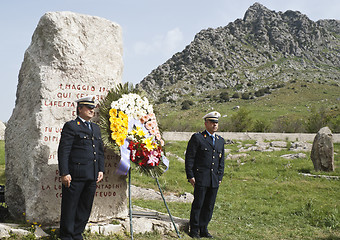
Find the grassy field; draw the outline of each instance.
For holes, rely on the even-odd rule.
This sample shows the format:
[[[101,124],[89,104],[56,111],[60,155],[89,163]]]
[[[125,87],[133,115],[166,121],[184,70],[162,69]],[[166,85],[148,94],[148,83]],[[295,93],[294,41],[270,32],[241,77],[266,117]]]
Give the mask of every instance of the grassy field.
[[[285,150],[276,152],[249,152],[250,156],[242,159],[226,161],[225,173],[224,178],[219,190],[213,218],[209,226],[210,232],[218,239],[295,239],[306,239],[333,240],[340,239],[340,180],[330,180],[322,178],[312,178],[303,176],[298,173],[324,174],[319,172],[315,173],[308,153],[305,159],[288,160],[279,156],[290,152]],[[179,194],[186,192],[192,192],[192,187],[186,180],[184,164],[174,157],[170,157],[170,169],[158,179],[165,193],[172,192]],[[191,207],[189,203],[176,203],[168,202],[172,214],[177,217],[188,218]],[[158,190],[155,181],[134,171],[132,177],[133,184],[138,186],[151,188]],[[147,201],[139,199],[133,199],[132,204],[166,213],[163,201]],[[183,158],[187,142],[168,142],[165,150]],[[165,236],[156,233],[148,234],[135,234],[134,239],[152,240],[165,239],[176,239],[175,232]],[[340,176],[340,144],[335,144],[335,157],[336,171],[325,175]],[[85,239],[131,239],[127,236],[118,235],[106,237],[91,234],[87,234]],[[236,153],[239,144],[225,145],[232,153]],[[181,232],[182,239],[190,239],[186,233]],[[3,143],[0,150],[3,153]]]
[[[306,159],[288,160],[279,156],[289,153],[288,151],[262,153],[253,151],[250,156],[239,161],[235,160],[226,162],[224,181],[220,187],[213,218],[209,228],[213,235],[218,239],[340,239],[340,187],[339,180],[330,180],[319,178],[310,178],[300,175],[301,172],[316,174],[313,169],[313,165],[308,155]],[[180,193],[185,192],[192,192],[192,188],[185,180],[184,164],[171,157],[171,169],[160,178],[160,182],[165,190]],[[184,218],[188,218],[190,210],[190,204],[168,203],[173,215]],[[162,202],[152,201],[135,200],[133,204],[165,212]],[[167,150],[183,158],[186,142],[168,143]],[[337,154],[335,158],[337,169],[331,175],[340,176],[340,155],[340,144],[335,144]],[[135,174],[133,184],[151,187],[148,180]],[[233,145],[226,146],[235,152],[237,148]]]
[[[320,110],[320,108],[331,109],[335,115],[340,115],[340,101],[338,100],[340,87],[328,84],[311,83],[301,82],[300,81],[288,83],[283,87],[272,91],[272,93],[264,96],[253,99],[245,100],[238,98],[232,98],[227,102],[219,103],[206,97],[210,95],[218,96],[221,91],[228,91],[230,97],[235,93],[231,90],[223,90],[202,94],[198,96],[188,96],[184,99],[190,100],[194,103],[189,110],[181,110],[181,102],[174,104],[164,104],[156,105],[157,116],[164,131],[200,131],[202,126],[202,118],[205,113],[215,110],[220,112],[222,116],[227,115],[227,117],[220,120],[220,131],[229,131],[227,122],[230,121],[230,117],[238,112],[233,107],[239,106],[246,109],[250,112],[250,119],[253,123],[257,120],[266,122],[273,127],[278,118],[287,117],[291,121],[296,120],[306,121],[311,114],[312,109]]]

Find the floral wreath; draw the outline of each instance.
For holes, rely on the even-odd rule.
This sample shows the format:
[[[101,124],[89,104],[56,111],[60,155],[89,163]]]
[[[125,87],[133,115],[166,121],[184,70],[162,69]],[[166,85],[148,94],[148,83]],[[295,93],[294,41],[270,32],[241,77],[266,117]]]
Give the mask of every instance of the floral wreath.
[[[116,88],[110,90],[105,98],[99,105],[100,123],[102,134],[103,142],[106,147],[113,149],[116,153],[121,155],[121,160],[117,169],[117,174],[126,175],[130,167],[130,160],[135,163],[139,171],[153,177],[157,177],[161,175],[167,170],[169,163],[163,151],[164,142],[162,138],[152,106],[146,97],[142,97],[138,90],[131,85],[127,83],[123,85],[119,84]]]

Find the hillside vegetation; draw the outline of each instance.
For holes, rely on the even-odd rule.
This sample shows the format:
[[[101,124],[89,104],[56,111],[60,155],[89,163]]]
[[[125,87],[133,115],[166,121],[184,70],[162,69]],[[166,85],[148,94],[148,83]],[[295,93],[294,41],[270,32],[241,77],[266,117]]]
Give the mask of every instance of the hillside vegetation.
[[[268,9],[259,3],[255,3],[246,12],[243,19],[238,19],[224,27],[205,29],[198,33],[193,40],[183,51],[176,54],[145,77],[137,87],[146,91],[148,95],[155,100],[155,107],[162,116],[161,120],[164,130],[175,131],[196,131],[199,127],[199,118],[212,109],[221,111],[223,115],[231,116],[233,107],[240,106],[249,110],[249,118],[253,123],[241,130],[229,123],[224,126],[222,130],[239,131],[269,131],[290,132],[294,131],[315,132],[326,124],[330,126],[333,132],[339,132],[340,114],[339,108],[340,96],[340,20],[321,20],[314,22],[305,15],[297,11],[276,12]],[[323,115],[316,123],[305,122],[312,116]],[[280,126],[289,124],[294,126]]]
[[[329,126],[333,132],[340,133],[340,102],[339,97],[340,87],[327,84],[315,83],[304,83],[297,81],[293,81],[287,83],[279,89],[272,90],[270,94],[266,94],[261,97],[252,99],[230,98],[228,102],[221,99],[220,93],[229,91],[223,90],[206,92],[199,97],[193,96],[187,97],[184,101],[190,102],[189,108],[183,109],[183,104],[176,104],[164,103],[155,105],[157,116],[163,131],[200,131],[204,127],[202,118],[206,112],[216,110],[220,112],[223,117],[220,120],[220,131],[243,131],[266,132],[308,132],[315,133],[322,127]]]

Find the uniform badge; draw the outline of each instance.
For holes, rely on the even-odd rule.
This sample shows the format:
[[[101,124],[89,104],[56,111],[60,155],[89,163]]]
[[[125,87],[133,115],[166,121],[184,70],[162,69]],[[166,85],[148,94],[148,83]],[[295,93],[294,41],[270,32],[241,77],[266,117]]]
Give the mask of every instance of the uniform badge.
[[[77,125],[80,125],[80,123],[81,122],[77,121]]]
[[[220,153],[219,156],[220,159],[222,157],[222,153]]]

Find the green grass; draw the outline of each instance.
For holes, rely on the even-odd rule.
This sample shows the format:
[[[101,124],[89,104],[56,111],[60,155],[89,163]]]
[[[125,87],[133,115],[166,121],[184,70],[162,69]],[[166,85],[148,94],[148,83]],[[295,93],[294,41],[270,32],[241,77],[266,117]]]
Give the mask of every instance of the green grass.
[[[320,174],[340,176],[340,144],[334,144],[336,170],[331,173],[314,172],[312,163],[308,152],[306,158],[302,159],[288,160],[279,156],[292,152],[286,150],[275,152],[248,152],[251,156],[237,160],[227,160],[225,166],[225,175],[218,194],[213,217],[208,230],[218,239],[231,239],[235,240],[258,239],[295,239],[330,239],[340,239],[340,181],[306,177],[299,174],[301,172],[309,172],[313,174]],[[169,157],[170,169],[158,179],[165,194],[172,192],[179,194],[193,191],[191,185],[187,182],[184,169],[184,164],[173,157]],[[173,216],[189,219],[191,203],[167,202]],[[153,200],[132,199],[131,204],[167,213],[163,201]],[[138,186],[151,188],[158,190],[156,181],[133,170],[132,183]],[[152,240],[165,239],[176,239],[176,232],[171,232],[168,236],[157,233],[134,234],[134,239]],[[183,158],[187,142],[168,142],[165,150]],[[127,233],[123,235],[113,235],[109,237],[86,233],[86,239],[130,239]],[[237,154],[237,144],[225,146],[231,150],[231,154]],[[182,239],[190,239],[186,233],[181,232]],[[248,141],[241,144],[253,143]]]
[[[165,103],[154,106],[157,113],[158,120],[164,131],[198,131],[202,130],[202,118],[206,112],[215,110],[229,117],[221,119],[220,127],[229,120],[231,116],[237,112],[232,108],[236,106],[250,110],[250,116],[254,123],[255,120],[267,121],[272,124],[278,118],[284,116],[289,116],[293,118],[305,120],[311,113],[311,108],[319,109],[323,107],[327,108],[332,107],[337,107],[337,114],[340,115],[340,105],[338,100],[340,87],[329,84],[309,83],[302,81],[297,81],[292,83],[286,83],[286,86],[280,89],[272,90],[272,93],[258,98],[246,100],[240,99],[232,99],[228,102],[220,103],[206,99],[205,96],[213,94],[217,97],[221,91],[228,91],[230,98],[235,91],[231,89],[203,93],[198,96],[184,96],[183,99],[191,100],[196,103],[188,110],[181,110],[181,102],[174,104]],[[308,85],[302,88],[302,84]]]
[[[308,153],[306,159],[289,160],[279,157],[290,152],[286,151],[266,153],[251,152],[249,157],[242,159],[241,163],[235,160],[226,162],[225,174],[223,182],[219,190],[213,218],[209,228],[213,235],[218,239],[340,239],[340,187],[339,180],[329,180],[321,178],[311,178],[300,175],[300,172],[308,172],[316,174],[324,174],[319,172],[315,173]],[[171,168],[159,180],[163,183],[163,187],[169,191],[183,192],[192,190],[185,178],[184,164],[179,162],[174,158],[170,158]],[[170,210],[175,217],[189,218],[190,204],[184,203],[168,203]],[[162,201],[147,201],[134,199],[133,204],[167,213]],[[173,153],[176,151],[183,158],[186,142],[175,142],[167,145],[167,150]],[[141,186],[156,187],[153,182],[134,173],[133,183]],[[339,154],[335,155],[336,171],[325,175],[340,176],[340,144],[335,144],[335,151]],[[228,145],[227,148],[233,149],[231,153],[236,153],[236,147]]]

